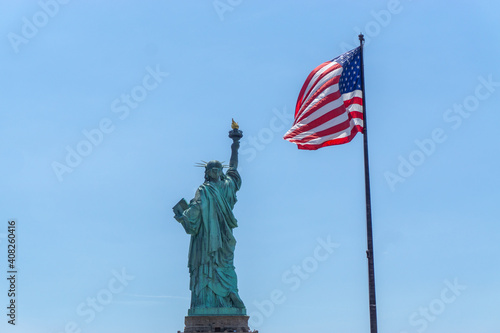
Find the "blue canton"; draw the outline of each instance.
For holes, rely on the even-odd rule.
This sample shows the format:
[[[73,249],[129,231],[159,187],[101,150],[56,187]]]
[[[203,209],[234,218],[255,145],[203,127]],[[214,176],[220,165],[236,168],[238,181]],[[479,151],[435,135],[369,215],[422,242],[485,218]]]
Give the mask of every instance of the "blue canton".
[[[361,82],[360,71],[361,67],[360,56],[360,47],[358,47],[337,57],[332,60],[340,64],[343,68],[343,69],[339,83],[339,89],[341,94],[347,93],[351,92],[355,90],[361,90]]]

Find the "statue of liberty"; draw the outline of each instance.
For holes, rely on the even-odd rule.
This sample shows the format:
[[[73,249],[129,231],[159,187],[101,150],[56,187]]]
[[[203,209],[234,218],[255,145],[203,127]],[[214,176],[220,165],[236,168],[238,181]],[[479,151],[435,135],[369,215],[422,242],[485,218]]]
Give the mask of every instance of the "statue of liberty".
[[[191,304],[188,314],[190,316],[209,315],[246,315],[246,309],[238,294],[237,277],[233,263],[236,241],[233,235],[233,229],[237,227],[237,221],[232,211],[237,200],[236,193],[241,187],[241,179],[237,170],[239,141],[242,137],[242,133],[233,119],[232,129],[229,133],[229,137],[233,139],[229,167],[226,173],[223,172],[224,164],[215,160],[202,164],[205,168],[205,181],[197,190],[195,196],[188,205],[184,198],[174,207],[175,219],[182,224],[187,234],[191,235],[188,259],[188,265],[190,276]]]

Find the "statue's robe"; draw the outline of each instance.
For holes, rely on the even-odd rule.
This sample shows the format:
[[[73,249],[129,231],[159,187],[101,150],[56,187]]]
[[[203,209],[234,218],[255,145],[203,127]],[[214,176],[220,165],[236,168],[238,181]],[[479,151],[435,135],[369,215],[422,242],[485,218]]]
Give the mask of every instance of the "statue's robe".
[[[237,227],[237,221],[233,214],[232,210],[237,200],[236,193],[241,185],[241,178],[236,169],[229,168],[223,180],[216,183],[208,181],[199,187],[194,198],[184,212],[181,222],[186,232],[191,235],[188,264],[190,275],[191,309],[198,308],[245,308],[238,295],[237,278],[233,261],[236,242],[232,229]]]

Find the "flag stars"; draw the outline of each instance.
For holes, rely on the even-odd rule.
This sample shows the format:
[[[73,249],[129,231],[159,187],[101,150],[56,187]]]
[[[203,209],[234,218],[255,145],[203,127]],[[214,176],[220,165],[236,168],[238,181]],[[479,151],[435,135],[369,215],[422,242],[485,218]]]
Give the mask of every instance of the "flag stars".
[[[353,50],[336,58],[333,60],[341,65],[345,69],[342,73],[339,82],[339,89],[342,94],[351,92],[358,89],[361,90],[360,73],[360,47]]]

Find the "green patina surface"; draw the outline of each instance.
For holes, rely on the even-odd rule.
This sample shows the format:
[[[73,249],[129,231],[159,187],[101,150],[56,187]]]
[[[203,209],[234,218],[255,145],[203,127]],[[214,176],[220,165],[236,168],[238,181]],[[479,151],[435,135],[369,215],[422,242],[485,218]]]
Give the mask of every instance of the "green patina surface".
[[[238,294],[236,273],[233,263],[236,241],[233,235],[233,229],[237,227],[237,221],[232,211],[236,201],[236,193],[241,187],[241,178],[237,170],[237,153],[242,132],[234,129],[230,132],[230,136],[233,140],[230,167],[224,175],[222,163],[215,161],[208,162],[205,167],[205,181],[197,190],[195,196],[190,202],[188,206],[176,212],[175,219],[181,223],[187,234],[191,235],[188,259],[188,265],[190,276],[191,306],[187,315],[246,315],[246,309]]]

